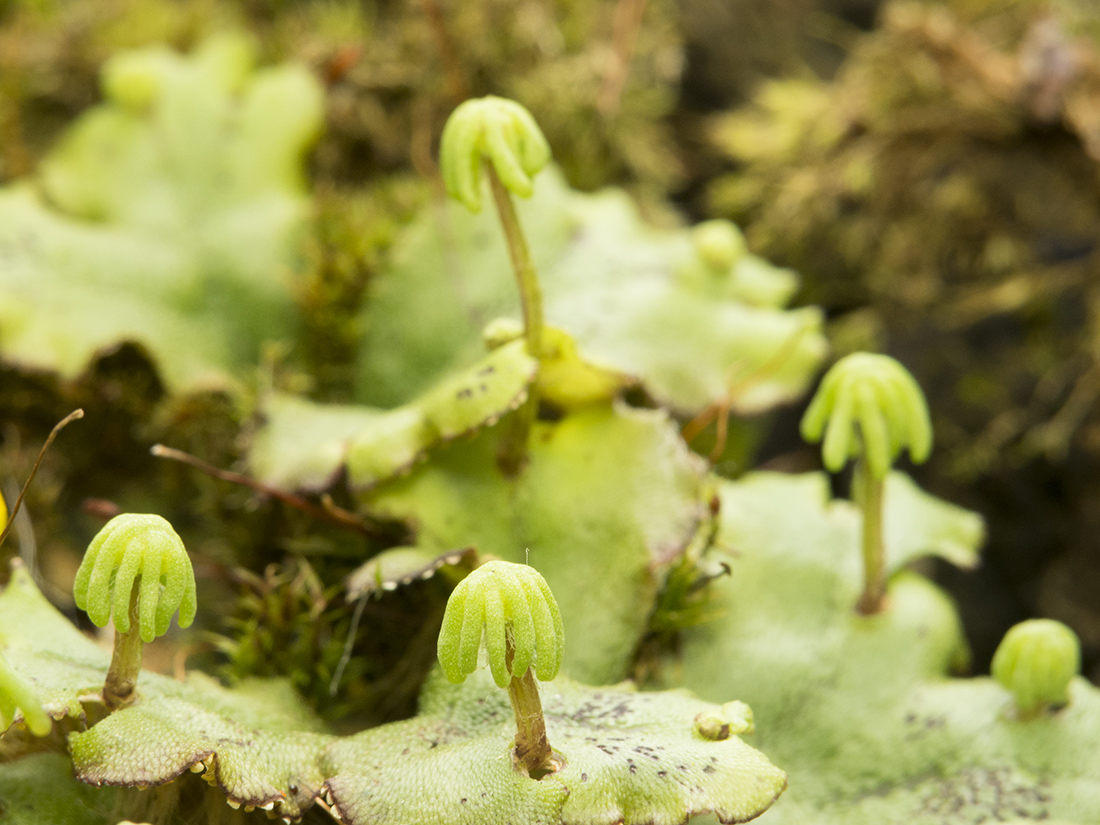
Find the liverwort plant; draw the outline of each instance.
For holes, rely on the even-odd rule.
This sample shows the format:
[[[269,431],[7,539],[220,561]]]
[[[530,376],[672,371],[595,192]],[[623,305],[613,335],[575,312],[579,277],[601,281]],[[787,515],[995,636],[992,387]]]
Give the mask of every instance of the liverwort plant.
[[[179,626],[189,627],[196,615],[196,587],[191,563],[181,539],[165,519],[153,514],[123,514],[111,519],[91,541],[73,585],[75,602],[97,626],[104,627],[112,616],[116,632],[113,653],[103,692],[104,703],[111,711],[132,703],[142,660],[142,646],[167,631],[172,617],[179,610]]]
[[[448,601],[438,642],[438,657],[444,674],[452,683],[460,683],[477,668],[483,637],[492,675],[498,687],[507,688],[516,719],[517,730],[513,754],[517,766],[531,777],[538,778],[561,767],[562,760],[553,753],[548,741],[536,677],[544,681],[555,678],[561,663],[564,649],[564,629],[557,603],[544,578],[533,568],[526,565],[494,560],[480,566],[458,584]]]
[[[854,498],[862,513],[862,550],[866,582],[858,603],[858,610],[865,615],[880,612],[883,606],[886,584],[883,533],[883,503],[884,483],[891,466],[904,448],[913,462],[920,463],[927,459],[932,447],[932,428],[925,398],[915,379],[899,362],[888,356],[866,353],[854,353],[838,361],[826,374],[801,422],[802,437],[813,443],[823,440],[822,453],[824,466],[831,472],[839,472],[851,457],[856,460],[852,489]]]
[[[481,209],[481,172],[484,165],[509,252],[520,295],[526,343],[529,353],[537,359],[544,357],[544,322],[541,288],[526,238],[512,200],[513,194],[526,198],[533,193],[533,178],[551,159],[550,147],[533,117],[524,107],[513,101],[493,96],[466,101],[457,107],[446,123],[441,137],[440,166],[447,193],[475,213]],[[538,404],[533,387],[528,401],[515,415],[512,426],[505,431],[498,462],[507,475],[514,475],[524,463],[527,439]]]
[[[447,121],[441,137],[440,160],[441,171],[447,193],[475,213],[481,209],[481,170],[484,163],[519,287],[527,342],[531,354],[537,358],[541,354],[543,318],[541,290],[528,245],[510,196],[530,197],[533,192],[533,176],[546,166],[552,158],[549,145],[531,114],[524,107],[513,101],[493,96],[463,102]]]
[[[991,667],[992,677],[1013,694],[1019,718],[1030,719],[1039,716],[1043,710],[1065,706],[1069,702],[1068,687],[1080,668],[1080,644],[1076,635],[1070,628],[1058,621],[1047,619],[1033,619],[1017,624],[1008,631],[995,653]]]

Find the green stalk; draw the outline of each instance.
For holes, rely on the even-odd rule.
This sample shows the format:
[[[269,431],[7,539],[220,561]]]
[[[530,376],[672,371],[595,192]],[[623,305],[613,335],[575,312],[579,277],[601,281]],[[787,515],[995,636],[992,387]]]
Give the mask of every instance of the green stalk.
[[[498,214],[504,232],[520,295],[527,344],[530,354],[536,358],[542,358],[543,320],[542,294],[536,271],[510,193],[504,186],[492,165],[485,164]]]
[[[517,729],[514,752],[515,759],[528,775],[536,779],[557,769],[553,759],[553,752],[548,741],[538,685],[532,670],[529,666],[522,676],[513,676],[508,687],[509,696],[514,712]],[[510,669],[514,654],[514,647],[510,632],[506,641],[506,660]]]
[[[884,480],[875,478],[869,471],[863,458],[856,462],[853,484],[854,497],[862,513],[862,550],[865,573],[864,589],[857,604],[858,611],[864,615],[874,615],[883,609],[886,589],[885,560],[883,533],[883,498]]]
[[[520,296],[528,352],[539,360],[543,354],[543,332],[544,322],[541,289],[536,270],[510,194],[504,186],[492,165],[485,165],[515,275]],[[497,455],[497,463],[504,475],[510,477],[517,476],[526,462],[529,437],[538,410],[538,397],[533,383],[527,401],[504,422]]]
[[[116,629],[113,653],[103,692],[105,706],[112,711],[130,704],[133,700],[137,681],[141,670],[143,644],[140,634],[138,609],[139,583],[135,581],[131,594],[129,609],[130,630],[123,634]]]
[[[517,727],[515,743],[515,757],[529,775],[537,774],[540,769],[545,769],[552,755],[545,728],[545,722],[536,680],[529,667],[521,677],[513,677],[509,684],[509,695],[514,711]]]

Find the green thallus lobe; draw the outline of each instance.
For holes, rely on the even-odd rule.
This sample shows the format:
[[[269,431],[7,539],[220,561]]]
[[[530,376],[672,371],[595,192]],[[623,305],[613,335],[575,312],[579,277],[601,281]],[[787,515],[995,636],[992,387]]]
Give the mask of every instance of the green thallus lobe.
[[[4,732],[13,721],[17,711],[21,713],[27,727],[35,736],[46,736],[52,728],[52,722],[43,707],[32,685],[15,671],[4,656],[0,652],[0,733]]]
[[[24,724],[35,736],[45,736],[52,730],[52,722],[43,707],[32,684],[19,675],[0,651],[0,733],[4,732],[14,720],[17,712],[22,715]],[[4,498],[0,494],[0,546],[4,542],[45,453],[59,432],[70,423],[83,417],[83,409],[77,409],[56,424],[43,445],[10,513]],[[22,562],[17,558],[13,563],[13,568]]]
[[[896,360],[887,356],[867,353],[856,353],[839,360],[824,377],[801,423],[802,437],[813,443],[823,440],[822,453],[824,466],[832,472],[839,472],[850,458],[857,459],[852,492],[863,514],[862,542],[865,571],[865,586],[857,607],[864,614],[878,613],[882,608],[885,594],[885,570],[882,525],[884,479],[903,449],[908,450],[911,460],[919,464],[927,459],[932,447],[932,429],[927,405],[921,389],[910,373]]]
[[[77,606],[86,610],[93,623],[103,628],[113,616],[116,633],[112,661],[104,689],[104,702],[111,710],[132,702],[142,659],[142,645],[165,633],[177,609],[181,628],[190,626],[196,614],[196,587],[191,563],[181,540],[167,521],[157,515],[123,514],[110,520],[91,542],[76,576],[73,593]]]
[[[451,682],[460,683],[477,668],[483,638],[492,675],[499,688],[507,687],[517,723],[514,755],[517,763],[527,774],[537,778],[558,767],[546,736],[544,719],[535,676],[544,681],[555,678],[561,663],[564,650],[564,630],[558,605],[543,577],[531,567],[503,561],[491,561],[476,569],[455,588],[447,604],[438,644],[438,656],[443,672]]]

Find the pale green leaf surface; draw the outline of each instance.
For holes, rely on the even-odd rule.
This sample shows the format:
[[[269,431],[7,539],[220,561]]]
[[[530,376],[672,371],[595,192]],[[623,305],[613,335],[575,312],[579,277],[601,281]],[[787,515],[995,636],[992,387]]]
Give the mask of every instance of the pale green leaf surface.
[[[621,680],[651,611],[665,568],[692,539],[706,515],[704,466],[684,446],[673,423],[661,412],[605,406],[574,413],[557,423],[537,422],[531,434],[528,466],[514,479],[505,478],[495,467],[496,432],[487,430],[475,439],[443,446],[408,476],[384,484],[362,499],[362,505],[378,516],[410,520],[420,546],[434,553],[474,545],[480,554],[531,564],[545,577],[559,605],[565,623],[566,649],[563,672],[592,684]]]
[[[592,689],[561,678],[541,686],[549,743],[566,760],[565,768],[539,781],[514,770],[510,753],[516,726],[506,693],[497,689],[484,669],[456,687],[436,673],[426,688],[419,717],[345,739],[331,746],[326,754],[327,788],[342,817],[352,825],[399,825],[422,822],[506,822],[557,825],[641,825],[679,825],[693,815],[713,811],[725,822],[743,822],[760,814],[783,792],[787,778],[762,755],[735,736],[716,742],[695,733],[694,717],[717,708],[684,692],[640,694],[625,686]]]
[[[752,706],[758,733],[755,743],[790,772],[791,791],[760,821],[774,825],[951,825],[1012,819],[1090,822],[1100,819],[1100,787],[1093,781],[1100,771],[1100,693],[1081,679],[1074,682],[1070,707],[1033,722],[1017,721],[1009,693],[987,679],[948,679],[948,674],[966,648],[951,600],[924,578],[904,571],[891,578],[886,611],[866,618],[853,610],[862,585],[858,513],[849,502],[829,500],[827,481],[823,475],[786,476],[761,472],[721,486],[720,542],[733,548],[732,575],[713,583],[723,614],[716,623],[686,632],[681,663],[684,684],[712,702],[737,697]],[[918,547],[962,560],[973,559],[981,532],[973,515],[928,498],[908,481],[890,477],[887,490],[886,531],[897,543],[891,553],[893,567],[912,557]]]
[[[932,554],[943,558],[960,568],[973,568],[979,563],[979,550],[985,540],[985,527],[982,519],[978,514],[933,496],[921,490],[909,476],[894,471],[885,479],[884,506],[884,540],[886,548],[888,569],[895,569],[918,557]]]
[[[76,776],[91,785],[154,785],[169,781],[204,761],[210,781],[216,781],[229,798],[247,805],[271,805],[293,817],[313,801],[323,779],[319,772],[319,751],[331,739],[284,682],[253,682],[230,691],[198,672],[183,682],[145,671],[138,682],[138,702],[107,717],[86,730],[69,735]],[[86,719],[86,704],[97,705],[111,656],[82,635],[44,599],[23,567],[16,567],[9,585],[0,595],[0,625],[4,655],[21,676],[34,684],[47,712],[56,718],[66,715]]]
[[[655,398],[679,411],[694,412],[731,394],[733,410],[754,413],[802,394],[826,351],[817,309],[784,310],[757,306],[695,290],[678,275],[684,261],[695,256],[688,230],[663,231],[644,226],[626,195],[612,191],[587,196],[567,189],[556,171],[548,168],[538,176],[533,197],[516,204],[543,288],[547,322],[575,337],[583,359],[637,379]],[[470,363],[479,348],[484,324],[502,315],[518,316],[518,296],[501,232],[491,209],[474,216],[458,205],[427,209],[407,230],[394,251],[391,266],[374,280],[365,310],[358,398],[369,405],[392,406],[408,401],[460,364]]]
[[[273,807],[275,814],[297,818],[323,791],[353,823],[482,823],[536,822],[602,825],[619,821],[675,825],[695,813],[714,810],[726,821],[744,821],[768,807],[785,787],[786,775],[736,737],[714,742],[696,734],[694,720],[699,713],[720,713],[722,709],[683,693],[641,694],[625,688],[587,688],[561,679],[543,687],[549,734],[569,764],[550,780],[532,780],[512,769],[514,721],[506,693],[493,687],[486,671],[480,671],[460,687],[448,687],[437,677],[425,694],[421,716],[343,738],[326,735],[285,682],[254,681],[229,691],[201,674],[192,674],[184,683],[143,671],[137,702],[68,737],[76,777],[91,786],[158,786],[196,768],[236,804]],[[50,710],[97,705],[89,681],[102,682],[108,656],[78,632],[38,592],[26,571],[18,567],[0,597],[0,620],[5,654],[24,677],[40,682]],[[66,800],[95,798],[90,790],[75,790],[56,775],[58,759],[50,756],[48,769],[28,788],[26,769],[40,764],[20,761],[0,766],[0,792],[9,787],[18,807],[0,810],[0,823],[99,823],[94,816],[78,817]],[[57,806],[29,808],[23,803],[59,782]],[[12,818],[56,809],[53,820]]]
[[[344,464],[353,488],[366,488],[409,470],[436,444],[470,434],[497,421],[503,415],[521,405],[536,374],[537,362],[527,353],[523,341],[515,341],[488,353],[466,368],[451,375],[407,405],[389,410],[343,405],[326,405],[275,392],[262,402],[263,424],[258,428],[248,455],[252,471],[260,480],[278,488],[318,490],[328,487]]]
[[[115,794],[113,790],[96,790],[73,779],[71,761],[62,754],[48,753],[32,754],[10,762],[0,762],[0,825],[115,825],[119,818],[110,816]]]
[[[322,490],[331,486],[337,473],[346,461],[351,441],[357,433],[375,425],[386,416],[383,410],[351,405],[320,404],[301,397],[283,393],[271,393],[260,401],[261,424],[257,429],[249,448],[249,462],[251,473],[266,484],[282,489]]]
[[[149,674],[141,674],[142,702],[115,712],[86,731],[72,734],[69,740],[76,776],[90,785],[152,785],[166,782],[201,764],[206,780],[217,784],[231,800],[250,806],[272,806],[282,815],[297,816],[314,802],[324,779],[319,766],[319,753],[333,738],[320,732],[318,724],[309,718],[288,686],[282,683],[256,683],[230,692],[200,674],[181,684]]]
[[[25,567],[18,563],[13,568],[9,584],[0,594],[0,648],[12,669],[33,688],[46,712],[56,720],[66,716],[84,718],[82,698],[96,696],[102,688],[110,656],[82,634],[58,613],[39,592]]]
[[[125,342],[139,343],[150,355],[171,390],[224,385],[257,362],[263,340],[289,338],[295,333],[289,275],[308,206],[300,179],[301,156],[319,129],[322,100],[320,85],[302,67],[284,66],[251,71],[247,46],[231,35],[209,40],[187,59],[163,49],[124,54],[148,67],[151,99],[143,109],[109,100],[83,114],[43,163],[37,178],[0,189],[0,351],[10,362],[71,377],[84,369],[96,354]]]
[[[52,721],[42,705],[33,687],[12,668],[0,649],[0,730],[6,729],[18,717],[32,734],[40,737],[48,735],[52,729]]]
[[[370,424],[357,430],[348,442],[341,464],[346,464],[349,481],[356,487],[369,487],[383,480],[405,472],[425,456],[429,448],[443,437],[436,430],[434,433],[422,407],[415,403],[380,413]],[[525,395],[526,387],[519,391]]]
[[[471,433],[484,425],[494,423],[505,413],[518,407],[527,398],[527,388],[536,375],[537,361],[527,353],[525,342],[518,340],[492,351],[477,362],[475,366],[446,377],[417,401],[432,434],[440,439],[447,440]]]

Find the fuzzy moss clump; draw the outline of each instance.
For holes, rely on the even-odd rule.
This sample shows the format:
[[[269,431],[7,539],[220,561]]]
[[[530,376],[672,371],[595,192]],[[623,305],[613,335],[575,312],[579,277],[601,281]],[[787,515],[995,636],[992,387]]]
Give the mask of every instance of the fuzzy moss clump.
[[[751,247],[805,274],[805,297],[842,317],[834,327],[840,348],[902,348],[923,340],[916,372],[922,385],[941,388],[932,405],[943,419],[936,424],[953,473],[970,478],[1039,456],[1062,460],[1069,449],[1092,439],[1089,409],[1100,391],[1085,331],[1092,323],[1094,272],[1100,260],[1100,207],[1094,195],[1100,157],[1091,114],[1100,102],[1100,53],[1052,16],[1027,27],[1027,11],[971,12],[972,23],[939,5],[894,2],[885,8],[882,28],[860,42],[834,83],[787,79],[764,86],[751,107],[717,122],[713,138],[741,168],[712,185],[712,205],[744,225]]]
[[[438,138],[446,113],[462,100],[493,92],[514,98],[534,111],[572,182],[585,190],[626,180],[655,195],[683,182],[667,117],[674,110],[684,60],[677,6],[669,0],[613,4],[522,2],[356,4],[350,3],[239,4],[214,0],[157,1],[122,0],[107,4],[10,3],[0,7],[0,182],[26,174],[70,118],[96,101],[98,66],[114,51],[161,41],[185,48],[214,31],[234,27],[251,31],[262,45],[265,61],[306,60],[329,87],[326,138],[315,158],[315,172],[320,181],[348,183],[413,166],[431,172],[430,146]]]

